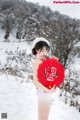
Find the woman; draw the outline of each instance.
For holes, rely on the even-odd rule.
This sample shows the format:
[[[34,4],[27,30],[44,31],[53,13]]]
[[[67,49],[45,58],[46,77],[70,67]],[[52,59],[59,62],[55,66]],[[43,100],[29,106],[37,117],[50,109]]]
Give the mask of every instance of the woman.
[[[42,38],[37,38],[33,41],[32,52],[34,56],[35,54],[35,59],[33,65],[33,77],[34,83],[37,88],[38,102],[38,120],[48,120],[50,109],[51,105],[50,94],[51,93],[55,91],[55,86],[53,86],[53,88],[49,90],[49,89],[44,86],[38,81],[37,74],[38,71],[37,70],[39,66],[39,64],[41,64],[44,60],[48,53],[50,49],[50,45],[49,41],[41,37]],[[57,58],[54,56],[55,59],[59,59]]]

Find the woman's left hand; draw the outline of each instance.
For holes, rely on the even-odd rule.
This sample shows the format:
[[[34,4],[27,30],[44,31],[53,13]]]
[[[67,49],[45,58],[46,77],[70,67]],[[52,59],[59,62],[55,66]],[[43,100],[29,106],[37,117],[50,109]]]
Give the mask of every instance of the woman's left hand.
[[[58,62],[59,58],[57,58],[57,57],[53,55],[52,58],[56,59]]]

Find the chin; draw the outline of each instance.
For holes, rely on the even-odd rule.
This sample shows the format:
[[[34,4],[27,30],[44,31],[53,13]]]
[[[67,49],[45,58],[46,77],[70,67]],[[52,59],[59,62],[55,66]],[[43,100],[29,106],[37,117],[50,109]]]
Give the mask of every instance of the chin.
[[[43,58],[45,57],[47,56],[43,56]]]

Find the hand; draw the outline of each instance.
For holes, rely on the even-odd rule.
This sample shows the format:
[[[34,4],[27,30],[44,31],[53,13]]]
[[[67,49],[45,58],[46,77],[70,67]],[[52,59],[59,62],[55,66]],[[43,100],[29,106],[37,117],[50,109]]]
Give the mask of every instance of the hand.
[[[57,57],[53,55],[52,58],[56,59],[58,62],[59,58],[57,58]]]
[[[54,85],[51,89],[50,91],[53,92],[57,91],[56,90],[56,86]]]
[[[56,89],[54,84],[54,86],[46,92],[51,93],[56,92]]]
[[[56,88],[52,88],[51,91],[52,92],[56,92]]]

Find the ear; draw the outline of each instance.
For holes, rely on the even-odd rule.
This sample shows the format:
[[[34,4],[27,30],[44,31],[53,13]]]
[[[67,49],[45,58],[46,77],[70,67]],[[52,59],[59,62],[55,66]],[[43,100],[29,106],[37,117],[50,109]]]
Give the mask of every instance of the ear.
[[[38,53],[38,50],[35,51]]]
[[[37,53],[40,53],[40,50],[36,50]]]

